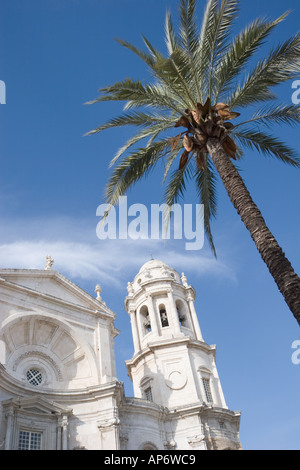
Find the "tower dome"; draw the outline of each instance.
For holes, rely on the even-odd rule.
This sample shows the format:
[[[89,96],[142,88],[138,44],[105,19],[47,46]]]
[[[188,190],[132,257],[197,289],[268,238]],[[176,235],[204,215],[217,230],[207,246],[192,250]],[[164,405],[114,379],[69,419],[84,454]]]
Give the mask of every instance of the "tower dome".
[[[142,266],[132,282],[133,283],[128,283],[128,290],[129,294],[135,293],[141,289],[144,286],[149,283],[157,282],[159,280],[167,280],[181,284],[180,276],[178,272],[163,261],[156,259],[151,259],[142,265]]]
[[[139,271],[139,273],[143,272],[145,270],[149,269],[160,268],[165,267],[171,269],[166,263],[160,260],[156,259],[152,259],[143,264]]]

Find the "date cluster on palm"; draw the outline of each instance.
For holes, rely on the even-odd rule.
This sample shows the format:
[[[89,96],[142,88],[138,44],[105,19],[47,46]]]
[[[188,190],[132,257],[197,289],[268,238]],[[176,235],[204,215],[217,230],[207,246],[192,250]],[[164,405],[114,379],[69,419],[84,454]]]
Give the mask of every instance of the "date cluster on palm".
[[[241,114],[231,111],[228,105],[224,103],[218,103],[212,107],[209,98],[204,105],[198,102],[195,110],[187,109],[177,122],[174,127],[184,127],[188,130],[171,139],[171,147],[174,151],[183,134],[183,147],[185,149],[180,158],[179,169],[183,169],[189,158],[191,151],[195,156],[197,167],[201,170],[205,171],[207,157],[209,152],[206,146],[207,142],[210,137],[217,138],[220,142],[225,152],[229,158],[236,159],[237,147],[233,139],[228,134],[230,130],[234,127],[230,121]]]

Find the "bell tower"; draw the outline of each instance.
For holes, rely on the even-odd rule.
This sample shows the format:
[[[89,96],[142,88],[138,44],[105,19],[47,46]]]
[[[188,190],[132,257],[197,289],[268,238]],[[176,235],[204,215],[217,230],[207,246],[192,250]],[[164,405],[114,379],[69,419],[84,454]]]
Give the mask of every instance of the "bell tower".
[[[126,362],[129,375],[133,383],[135,397],[152,401],[162,406],[170,408],[189,405],[195,403],[205,403],[227,409],[215,363],[216,348],[207,344],[203,338],[194,305],[195,297],[195,290],[188,283],[184,272],[180,277],[179,273],[163,262],[158,260],[151,260],[143,265],[133,281],[127,285],[128,293],[125,302],[125,308],[130,316],[134,348],[134,354],[132,359]]]

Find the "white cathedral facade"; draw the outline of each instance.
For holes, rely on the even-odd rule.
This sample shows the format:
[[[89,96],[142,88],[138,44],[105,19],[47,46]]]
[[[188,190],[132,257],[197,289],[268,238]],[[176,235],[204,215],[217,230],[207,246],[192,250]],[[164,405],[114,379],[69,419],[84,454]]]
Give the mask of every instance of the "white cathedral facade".
[[[206,450],[241,449],[239,434],[240,413],[229,410],[226,404],[216,366],[216,348],[206,343],[203,338],[194,305],[195,291],[187,279],[162,261],[151,260],[144,264],[132,282],[127,285],[128,294],[125,300],[125,307],[130,317],[134,354],[126,363],[128,374],[133,383],[134,397],[125,396],[123,383],[116,376],[114,349],[114,338],[120,333],[113,324],[116,316],[101,299],[99,285],[94,298],[52,268],[52,262],[49,258],[45,269],[0,269],[0,449],[61,450],[85,449],[90,450]]]

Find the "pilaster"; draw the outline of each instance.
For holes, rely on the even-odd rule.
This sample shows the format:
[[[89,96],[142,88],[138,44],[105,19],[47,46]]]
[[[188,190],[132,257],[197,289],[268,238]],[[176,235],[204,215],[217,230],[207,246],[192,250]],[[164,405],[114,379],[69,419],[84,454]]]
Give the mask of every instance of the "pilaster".
[[[197,315],[194,304],[194,297],[191,291],[188,291],[186,298],[188,303],[191,316],[196,337],[197,340],[202,341],[203,341],[203,338],[199,324],[198,318]]]

